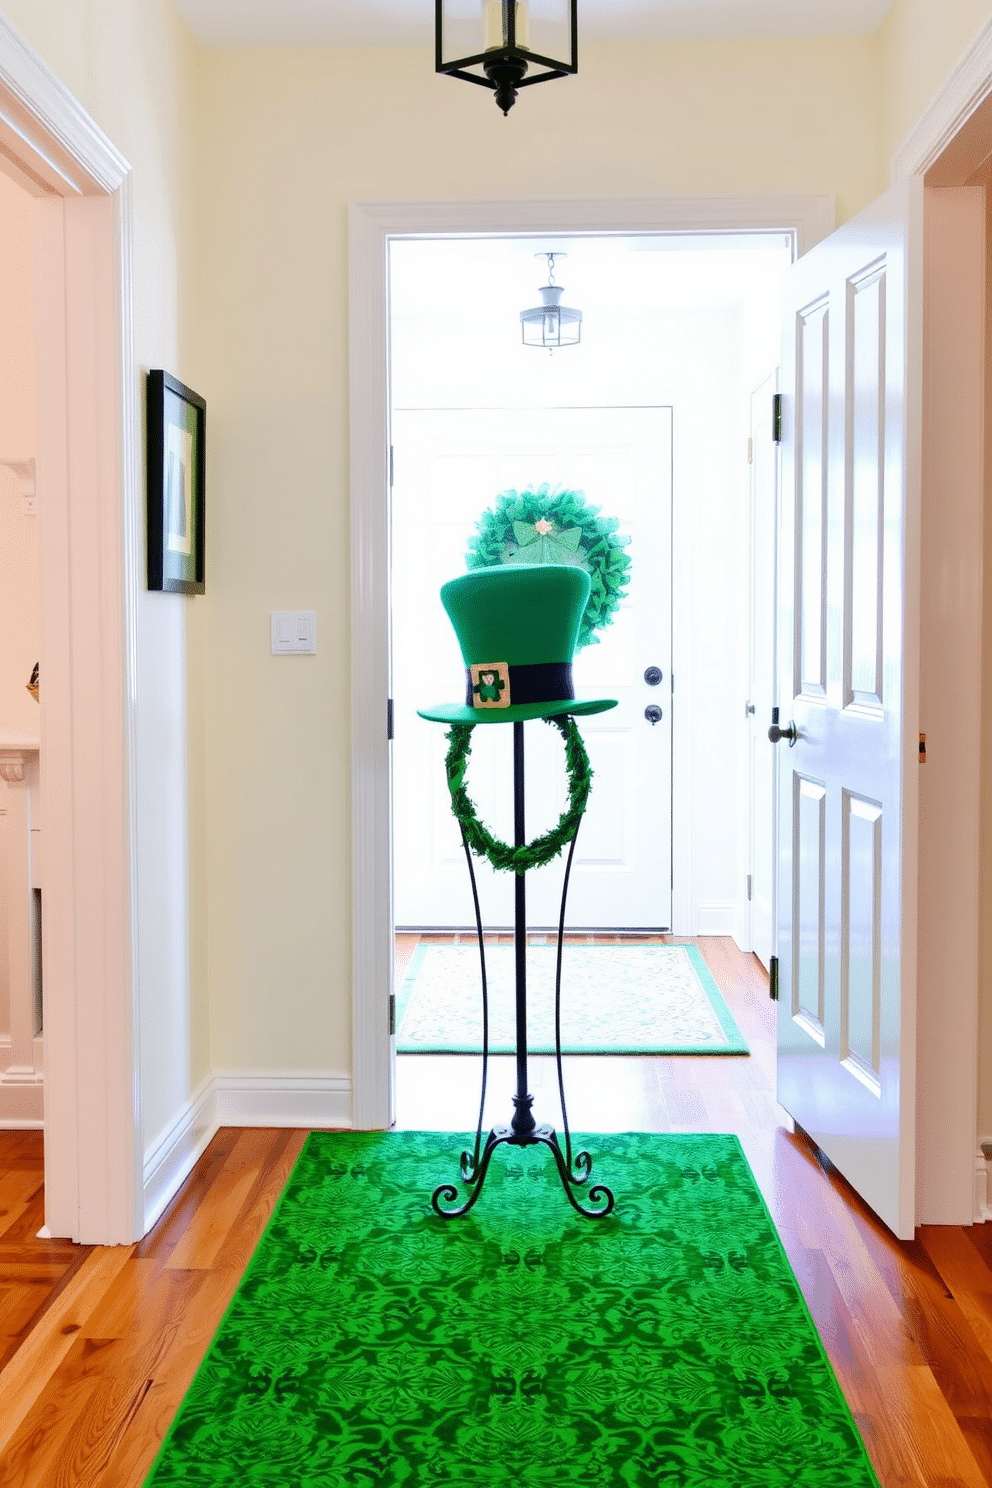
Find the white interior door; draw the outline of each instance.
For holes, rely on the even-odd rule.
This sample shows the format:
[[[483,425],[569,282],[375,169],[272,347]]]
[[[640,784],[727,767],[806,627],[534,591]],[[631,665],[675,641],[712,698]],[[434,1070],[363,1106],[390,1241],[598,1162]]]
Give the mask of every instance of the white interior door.
[[[920,438],[921,194],[915,182],[895,189],[800,260],[787,274],[784,320],[780,653],[781,725],[795,724],[798,740],[780,742],[778,1099],[891,1229],[908,1239],[914,1229],[915,1079],[916,732],[918,728],[919,538],[918,457]]]
[[[504,490],[548,483],[582,491],[631,536],[631,590],[598,644],[577,652],[573,669],[577,697],[616,697],[617,709],[579,720],[595,775],[587,814],[580,830],[569,888],[569,926],[667,929],[671,923],[671,408],[560,408],[519,410],[396,410],[393,417],[394,471],[393,495],[394,895],[396,924],[421,927],[471,926],[475,920],[459,831],[452,817],[443,764],[446,730],[416,717],[416,707],[463,696],[464,669],[454,632],[439,601],[441,584],[465,571],[466,543],[480,514]],[[475,729],[467,787],[484,820],[502,840],[512,840],[512,729],[492,725]],[[557,730],[536,721],[525,725],[528,840],[554,825],[566,801],[562,742]],[[528,875],[528,922],[533,927],[557,925],[564,857]],[[513,924],[513,878],[475,859],[484,918],[491,927]],[[663,710],[660,723],[648,723],[644,709],[654,703]],[[662,671],[662,683],[649,686],[643,674],[652,666]]]
[[[778,754],[768,738],[768,722],[777,694],[776,636],[778,505],[778,447],[773,422],[773,401],[779,384],[776,372],[752,392],[750,403],[750,549],[748,732],[750,948],[768,970],[775,950],[775,852],[777,813],[776,791]]]

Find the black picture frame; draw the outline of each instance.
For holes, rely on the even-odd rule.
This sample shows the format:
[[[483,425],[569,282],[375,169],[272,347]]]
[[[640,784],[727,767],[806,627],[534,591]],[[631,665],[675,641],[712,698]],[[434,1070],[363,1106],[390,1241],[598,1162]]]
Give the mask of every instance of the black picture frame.
[[[205,437],[206,405],[204,399],[162,369],[149,370],[146,381],[147,481],[147,589],[193,595],[205,593]]]

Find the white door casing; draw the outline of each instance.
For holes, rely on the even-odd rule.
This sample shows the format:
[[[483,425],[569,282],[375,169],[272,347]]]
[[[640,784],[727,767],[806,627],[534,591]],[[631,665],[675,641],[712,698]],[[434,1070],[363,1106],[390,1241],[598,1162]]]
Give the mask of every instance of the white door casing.
[[[580,490],[631,538],[630,592],[597,644],[578,651],[573,664],[577,697],[616,696],[618,708],[579,721],[594,771],[594,785],[571,871],[567,924],[589,928],[668,928],[671,924],[671,408],[599,408],[396,410],[393,416],[393,510],[394,886],[397,924],[422,927],[471,926],[474,922],[468,875],[444,777],[445,729],[417,718],[417,707],[460,698],[463,674],[456,638],[439,602],[440,584],[464,570],[464,553],[476,519],[501,491],[542,484]],[[512,836],[512,756],[509,730],[489,727],[474,732],[469,788],[483,818],[504,841]],[[564,802],[561,738],[544,724],[532,724],[526,729],[527,839],[552,827]],[[563,858],[528,876],[528,923],[537,928],[558,924]],[[508,928],[513,922],[512,877],[475,861],[485,923]],[[654,664],[664,674],[658,686],[647,685],[643,673]],[[643,713],[648,704],[662,708],[662,719],[652,726]]]
[[[779,385],[776,372],[752,392],[750,402],[750,443],[749,682],[747,695],[749,848],[750,902],[749,948],[768,970],[775,947],[775,862],[778,756],[766,733],[777,692],[776,621],[778,545],[778,451],[773,424],[773,402]]]
[[[896,1234],[910,1239],[915,1219],[915,1067],[919,630],[919,443],[920,439],[922,187],[915,181],[900,185],[814,249],[788,272],[784,313],[781,571],[779,621],[781,726],[795,723],[797,742],[780,744],[778,1099]]]
[[[388,245],[393,237],[512,233],[643,233],[753,229],[792,232],[799,253],[821,239],[833,225],[833,200],[820,195],[738,198],[711,197],[584,201],[486,201],[352,202],[349,211],[349,339],[351,535],[353,1107],[356,1128],[388,1126],[392,1107],[388,1012],[393,960],[390,866],[390,778],[387,707],[389,681],[388,324]],[[676,851],[691,861],[687,796],[673,804]],[[675,760],[680,779],[689,779],[692,749],[675,734]]]
[[[36,199],[36,361],[38,385],[37,478],[42,607],[40,655],[43,698],[42,820],[46,843],[44,884],[45,1148],[46,1230],[86,1243],[128,1243],[142,1233],[134,964],[135,884],[131,837],[134,808],[133,710],[140,510],[139,450],[132,343],[130,166],[10,24],[0,15],[1,165]]]

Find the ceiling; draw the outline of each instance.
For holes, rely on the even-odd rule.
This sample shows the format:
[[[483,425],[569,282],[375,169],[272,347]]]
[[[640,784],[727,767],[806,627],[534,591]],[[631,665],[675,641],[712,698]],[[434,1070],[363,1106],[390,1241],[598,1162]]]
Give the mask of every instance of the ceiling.
[[[579,42],[625,42],[785,36],[869,35],[877,31],[894,0],[579,0]],[[209,48],[253,46],[339,46],[432,45],[434,0],[172,0],[200,44]],[[557,13],[562,0],[530,0],[536,12]],[[460,10],[474,9],[479,0],[451,0]]]

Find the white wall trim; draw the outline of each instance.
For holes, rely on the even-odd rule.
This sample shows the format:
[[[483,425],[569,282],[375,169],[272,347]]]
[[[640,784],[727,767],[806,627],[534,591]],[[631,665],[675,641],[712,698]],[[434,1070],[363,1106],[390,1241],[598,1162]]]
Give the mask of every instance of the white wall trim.
[[[925,173],[938,159],[976,110],[992,92],[992,17],[989,17],[893,157],[891,167],[893,183],[907,176]]]
[[[336,1072],[231,1070],[210,1073],[144,1155],[142,1190],[146,1232],[152,1228],[181,1187],[219,1129],[224,1126],[299,1129],[352,1128],[352,1082],[348,1074]]]
[[[152,1228],[190,1173],[217,1130],[216,1109],[216,1094],[213,1075],[208,1075],[178,1113],[172,1123],[156,1140],[145,1155],[142,1176],[144,1234]]]
[[[392,237],[562,233],[597,234],[720,231],[793,231],[801,254],[833,230],[833,197],[785,195],[748,197],[685,197],[574,201],[442,201],[352,202],[349,215],[352,754],[352,905],[354,1125],[363,1129],[387,1127],[393,1115],[392,1066],[387,1017],[392,973],[390,874],[390,762],[386,731],[386,703],[389,687],[388,498],[388,243]],[[676,896],[672,921],[689,907]]]
[[[38,477],[46,496],[38,514],[43,586],[41,657],[47,688],[42,810],[47,844],[45,880],[46,1225],[52,1234],[91,1243],[128,1243],[142,1233],[136,1034],[135,868],[132,849],[136,587],[133,548],[140,514],[140,476],[131,319],[131,219],[127,161],[7,20],[0,15],[0,162],[37,196]]]
[[[285,1070],[277,1071],[216,1071],[212,1077],[215,1113],[215,1129],[225,1126],[246,1126],[306,1129],[317,1128],[351,1128],[354,1124],[352,1108],[352,1080],[347,1073]]]
[[[989,1185],[989,1167],[981,1147],[976,1150],[974,1164],[974,1182],[973,1223],[977,1224],[992,1221],[992,1207],[989,1203],[990,1192]]]
[[[44,1128],[44,1084],[42,1075],[44,1064],[44,1043],[42,1035],[36,1035],[33,1041],[34,1067],[39,1077],[37,1083],[16,1084],[5,1086],[1,1077],[11,1062],[12,1042],[10,1033],[0,1033],[0,1130],[36,1130]]]
[[[734,899],[725,901],[698,901],[696,920],[697,928],[695,933],[700,936],[727,936],[736,937],[738,903]]]
[[[14,155],[15,163],[28,170],[38,183],[38,193],[66,196],[114,193],[131,171],[128,162],[11,23],[0,12],[0,84],[8,114],[0,139],[4,154]]]

